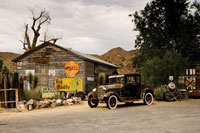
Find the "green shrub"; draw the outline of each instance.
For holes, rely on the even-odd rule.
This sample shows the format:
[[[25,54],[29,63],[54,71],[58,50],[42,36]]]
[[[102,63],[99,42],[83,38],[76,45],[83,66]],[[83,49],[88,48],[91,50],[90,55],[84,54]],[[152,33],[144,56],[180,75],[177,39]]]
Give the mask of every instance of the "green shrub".
[[[27,101],[31,99],[35,100],[39,100],[39,102],[42,98],[42,93],[38,90],[31,90],[25,89],[24,94],[25,92],[25,100]]]
[[[165,87],[163,86],[161,86],[154,89],[154,91],[155,99],[158,100],[164,100],[163,97],[164,93],[167,91]]]
[[[53,98],[58,99],[65,99],[65,94],[64,93],[57,90],[55,92],[55,97]]]

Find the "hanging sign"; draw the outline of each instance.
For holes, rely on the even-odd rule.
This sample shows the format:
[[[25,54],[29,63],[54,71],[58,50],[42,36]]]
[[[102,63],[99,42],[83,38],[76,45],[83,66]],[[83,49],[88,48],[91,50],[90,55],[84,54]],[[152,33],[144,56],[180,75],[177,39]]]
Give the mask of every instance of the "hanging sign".
[[[17,69],[22,69],[22,62],[20,61],[18,62],[17,63]]]
[[[68,61],[66,65],[65,66],[65,72],[68,78],[74,78],[79,71],[79,65],[74,61]]]

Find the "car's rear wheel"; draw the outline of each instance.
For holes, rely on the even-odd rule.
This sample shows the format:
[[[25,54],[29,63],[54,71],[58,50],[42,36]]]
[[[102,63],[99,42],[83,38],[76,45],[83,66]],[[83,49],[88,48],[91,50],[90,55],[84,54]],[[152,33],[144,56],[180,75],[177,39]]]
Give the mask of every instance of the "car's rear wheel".
[[[112,95],[108,97],[106,101],[106,104],[109,109],[115,109],[117,107],[117,103],[118,101],[116,96],[114,95]]]
[[[88,99],[88,105],[92,108],[94,108],[98,106],[99,102],[96,98],[95,100],[91,95]]]
[[[151,105],[153,102],[153,94],[149,92],[147,93],[146,93],[143,100],[144,102],[144,104],[149,105]]]

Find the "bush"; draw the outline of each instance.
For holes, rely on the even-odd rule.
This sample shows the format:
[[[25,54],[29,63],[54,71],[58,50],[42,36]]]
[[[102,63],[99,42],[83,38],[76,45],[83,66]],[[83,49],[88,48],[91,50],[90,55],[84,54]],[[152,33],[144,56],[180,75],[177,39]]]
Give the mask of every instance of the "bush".
[[[24,94],[25,92],[25,100],[27,101],[31,99],[40,101],[42,98],[42,93],[38,90],[31,90],[25,89]]]
[[[140,69],[140,72],[142,76],[142,79],[144,83],[145,84],[152,87],[161,86],[159,85],[167,84],[169,76],[173,76],[174,78],[174,82],[177,83],[178,79],[178,77],[182,75],[183,71],[185,68],[187,64],[187,59],[184,58],[180,55],[182,54],[174,53],[166,53],[163,58],[158,57],[154,57],[145,61]]]
[[[155,99],[158,100],[164,100],[163,97],[164,93],[167,91],[165,87],[163,86],[161,86],[154,89],[154,91]]]
[[[61,92],[57,90],[55,92],[55,97],[53,98],[58,99],[62,99],[62,100],[66,98],[65,93]]]

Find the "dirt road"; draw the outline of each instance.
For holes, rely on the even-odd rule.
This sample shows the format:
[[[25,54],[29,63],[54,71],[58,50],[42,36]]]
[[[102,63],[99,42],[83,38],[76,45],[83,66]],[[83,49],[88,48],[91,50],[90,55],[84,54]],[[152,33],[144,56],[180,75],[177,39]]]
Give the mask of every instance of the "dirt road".
[[[44,109],[36,110],[24,113],[13,113],[15,112],[0,113],[0,133],[65,133],[103,133],[145,133],[186,133],[200,133],[200,100],[194,100],[189,100],[173,102],[156,102],[150,106],[146,106],[142,104],[137,104],[130,106],[126,106],[123,104],[119,105],[116,110],[108,110],[105,104],[101,104],[98,108],[93,109],[89,108],[86,101],[79,105],[56,107],[58,108]]]

